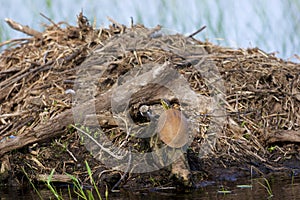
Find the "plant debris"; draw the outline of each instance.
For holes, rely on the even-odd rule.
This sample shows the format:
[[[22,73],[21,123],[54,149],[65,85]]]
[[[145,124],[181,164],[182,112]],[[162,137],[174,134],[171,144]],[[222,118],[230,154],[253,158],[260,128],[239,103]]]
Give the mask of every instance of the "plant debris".
[[[148,123],[150,119],[140,114],[139,109],[142,105],[150,106],[152,110],[160,109],[160,99],[167,97],[174,106],[182,107],[181,102],[162,85],[148,84],[136,92],[127,80],[137,81],[134,77],[142,70],[149,74],[155,66],[164,66],[177,72],[186,79],[191,89],[202,101],[201,109],[197,115],[191,115],[195,109],[188,106],[184,110],[198,126],[186,154],[191,172],[191,181],[195,187],[205,180],[234,180],[239,177],[250,176],[254,168],[258,175],[279,171],[297,174],[300,170],[300,64],[282,60],[257,48],[235,49],[217,46],[206,41],[200,41],[193,38],[196,33],[187,37],[181,34],[171,35],[162,34],[160,25],[151,30],[139,24],[127,27],[110,19],[112,23],[108,28],[95,28],[80,12],[76,26],[72,26],[65,22],[56,23],[49,19],[50,25],[46,25],[42,33],[7,19],[11,27],[32,37],[22,39],[14,39],[1,44],[7,46],[0,55],[0,163],[1,167],[0,176],[1,183],[22,184],[22,171],[23,167],[32,179],[43,181],[54,167],[56,174],[56,181],[67,182],[65,172],[80,177],[83,183],[88,184],[88,175],[85,168],[84,161],[88,162],[97,181],[101,185],[107,184],[110,188],[123,187],[148,188],[182,186],[180,177],[169,178],[171,171],[167,166],[158,171],[138,175],[127,170],[108,169],[101,161],[101,154],[96,160],[89,151],[104,151],[91,145],[89,150],[82,143],[82,132],[88,133],[88,129],[84,130],[75,126],[73,114],[75,87],[81,70],[91,69],[93,73],[84,81],[94,81],[96,88],[94,96],[98,122],[112,144],[132,149],[137,152],[150,151],[152,147],[148,140],[134,137],[123,128],[118,126],[117,120],[113,117],[111,105],[112,88],[123,84],[124,91],[135,91],[129,106],[131,117],[137,125]],[[205,59],[205,63],[213,63],[222,79],[223,95],[222,104],[226,113],[211,113],[212,109],[207,102],[216,91],[207,83],[217,81],[213,77],[207,78],[195,68],[194,58]],[[223,123],[221,129],[209,130],[214,115],[222,116]],[[203,156],[204,146],[210,131],[216,131],[214,140],[209,146],[211,151]],[[85,125],[91,127],[96,125],[87,116],[84,120]],[[89,113],[91,108],[83,105],[78,109],[83,113]],[[160,78],[161,82],[171,75],[162,73]],[[88,96],[89,92],[88,88],[82,88],[83,96]],[[103,71],[99,70],[99,66],[106,67]],[[95,74],[103,73],[95,79]]]

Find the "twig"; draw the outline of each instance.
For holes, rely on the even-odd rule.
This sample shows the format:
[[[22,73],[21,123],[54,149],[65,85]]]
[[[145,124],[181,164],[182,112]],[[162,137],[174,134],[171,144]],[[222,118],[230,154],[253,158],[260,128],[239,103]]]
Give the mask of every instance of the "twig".
[[[76,163],[78,160],[77,159],[69,149],[65,146],[56,140],[55,139],[56,144],[62,147],[62,148],[66,148],[65,149],[73,159]]]
[[[107,17],[110,22],[114,24],[112,25],[114,25],[121,29],[120,32],[120,33],[124,33],[124,32],[126,28],[125,26],[117,22],[111,18],[109,17]]]
[[[22,111],[20,112],[16,111],[18,112],[5,114],[0,115],[0,118],[5,118],[18,116],[28,113],[28,111]]]
[[[81,129],[73,125],[70,125],[78,131],[82,133],[95,143],[97,145],[104,151],[113,157],[120,160],[123,159],[123,156],[120,156],[116,155],[107,148],[106,148],[96,140],[92,136]]]
[[[58,27],[59,27],[54,21],[42,13],[39,14],[46,19],[55,26]]]
[[[5,41],[0,43],[0,47],[5,46],[3,45],[7,45],[12,43],[15,43],[11,45],[13,45],[21,43],[21,42],[30,40],[32,38],[19,38],[17,39],[13,39]]]
[[[134,24],[134,22],[133,17],[130,17],[130,28],[133,28]]]
[[[125,125],[126,132],[126,136],[125,140],[127,140],[129,138],[130,134],[131,129],[130,131],[131,128],[128,127],[128,123],[127,123],[126,119],[122,118],[124,117],[118,116],[114,116],[114,117],[123,121]]]
[[[5,20],[8,25],[12,28],[16,30],[24,33],[28,35],[33,36],[39,39],[42,39],[43,36],[42,33],[33,29],[28,26],[25,26],[18,23],[8,18],[5,19]]]
[[[52,65],[54,61],[49,61],[49,62],[43,65],[39,66],[38,67],[33,69],[33,68],[28,67],[17,73],[12,76],[4,81],[1,82],[0,85],[1,88],[0,91],[1,92],[6,88],[16,83],[25,77],[40,70],[44,68],[48,69],[47,70],[52,68],[53,67]],[[50,67],[51,68],[46,68],[48,67]]]
[[[199,33],[207,27],[205,25],[199,29],[195,32],[189,35],[188,37],[193,37]]]
[[[116,21],[109,17],[107,17],[108,20],[115,25],[120,28],[124,27],[123,26],[123,25],[117,22]]]
[[[132,157],[131,152],[131,148],[129,152],[128,164],[126,169],[124,173],[121,177],[119,181],[113,186],[111,190],[112,192],[116,191],[115,188],[119,186],[122,180],[125,178],[129,171],[131,165]]]

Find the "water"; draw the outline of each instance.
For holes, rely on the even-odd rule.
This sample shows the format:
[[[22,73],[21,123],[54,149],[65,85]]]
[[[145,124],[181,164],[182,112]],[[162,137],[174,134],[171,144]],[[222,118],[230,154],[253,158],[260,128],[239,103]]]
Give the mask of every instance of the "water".
[[[278,52],[277,55],[282,58],[298,61],[293,54],[300,54],[300,0],[274,0],[271,2],[267,0],[238,1],[232,0],[205,0],[201,1],[195,0],[154,0],[147,2],[138,0],[122,1],[112,0],[108,1],[104,0],[90,0],[86,1],[76,0],[45,0],[41,1],[29,0],[25,1],[21,0],[12,0],[8,1],[1,1],[0,24],[0,41],[6,40],[10,38],[15,38],[24,37],[24,34],[14,31],[5,24],[4,18],[10,18],[16,21],[34,28],[38,30],[42,30],[41,23],[50,23],[38,14],[41,12],[55,21],[66,21],[74,25],[76,22],[76,16],[82,9],[87,17],[92,21],[96,18],[98,26],[107,26],[109,23],[106,17],[109,16],[117,21],[128,26],[132,16],[135,22],[143,23],[148,27],[152,27],[158,24],[162,25],[166,28],[185,34],[190,34],[204,25],[208,27],[196,37],[202,40],[207,39],[213,43],[236,48],[258,47],[267,52]]]
[[[282,199],[295,200],[300,198],[300,179],[278,179],[274,178],[269,178],[271,195],[268,191],[267,186],[263,179],[255,179],[251,181],[247,179],[236,182],[221,182],[186,193],[178,193],[178,194],[166,191],[145,192],[133,193],[129,191],[124,191],[120,193],[109,193],[109,200],[119,200],[123,199],[140,200],[156,200],[158,199],[163,200],[167,199],[182,200],[190,199],[191,200],[206,200],[217,199],[244,200],[277,199]],[[0,188],[1,200],[20,199],[40,199],[33,191],[28,190],[22,190],[15,188]],[[54,198],[49,190],[45,189],[39,191],[44,199]],[[64,189],[64,199],[69,199],[68,192]],[[248,187],[240,187],[244,185],[248,186],[252,184],[252,188]]]

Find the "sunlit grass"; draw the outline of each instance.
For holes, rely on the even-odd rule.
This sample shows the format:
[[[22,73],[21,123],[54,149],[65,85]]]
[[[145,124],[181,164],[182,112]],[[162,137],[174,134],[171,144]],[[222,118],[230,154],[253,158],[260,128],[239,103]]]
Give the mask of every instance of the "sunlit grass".
[[[257,179],[257,183],[263,187],[267,192],[269,196],[268,195],[268,199],[273,197],[273,192],[270,184],[268,180],[269,179],[267,179],[263,177],[264,178]]]
[[[48,177],[48,178],[46,182],[46,184],[48,188],[51,192],[56,198],[56,199],[60,200],[64,199],[63,198],[57,191],[55,187],[51,184],[52,182],[52,178],[55,171],[54,169],[53,169]]]
[[[56,169],[52,169],[51,172],[47,178],[45,182],[46,185],[49,190],[57,200],[65,200],[64,196],[68,196],[69,199],[73,199],[74,196],[79,199],[90,200],[98,199],[101,200],[103,199],[97,185],[92,176],[92,172],[86,160],[85,162],[87,171],[90,181],[92,187],[89,189],[85,189],[80,182],[80,180],[76,177],[70,174],[66,175],[69,176],[72,181],[72,186],[68,185],[67,191],[65,190],[61,191],[63,190],[58,191],[56,187],[53,184],[52,179]],[[40,199],[44,199],[34,183],[32,181],[25,170],[22,168],[23,173],[24,173],[33,189]],[[105,200],[108,200],[108,189],[106,186],[105,195],[104,193]]]
[[[92,176],[92,172],[86,160],[85,162],[86,166],[89,177],[92,187],[92,189],[83,189],[82,185],[80,183],[79,179],[73,175],[67,174],[71,179],[73,183],[73,193],[75,193],[79,199],[80,198],[86,200],[91,200],[98,199],[102,200],[102,198],[99,190]],[[61,199],[61,196],[57,196],[59,195],[56,190],[52,187],[51,182],[51,177],[53,174],[53,169],[47,181],[47,185],[50,190],[57,198],[59,200]],[[105,199],[107,200],[108,198],[108,190],[106,187],[105,195]],[[69,196],[72,196],[71,193],[69,186],[68,188],[68,192]],[[93,192],[94,189],[96,193],[96,196]]]
[[[29,182],[32,187],[40,199],[43,199],[40,193],[36,187],[35,186],[31,179],[29,177],[27,173],[23,167],[22,166],[22,170]]]
[[[224,188],[226,187],[222,186],[219,188],[221,189],[216,192],[219,194],[224,194],[222,195],[230,194],[233,192]]]

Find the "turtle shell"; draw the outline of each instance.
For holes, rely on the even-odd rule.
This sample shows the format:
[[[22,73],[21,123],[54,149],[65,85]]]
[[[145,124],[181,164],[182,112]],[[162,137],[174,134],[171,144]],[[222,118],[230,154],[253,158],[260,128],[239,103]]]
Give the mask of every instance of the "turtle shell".
[[[159,135],[159,138],[166,144],[171,147],[175,148],[179,148],[185,145],[188,141],[188,123],[186,117],[182,114],[180,110],[172,109],[168,109],[163,112],[159,117],[157,130]]]

